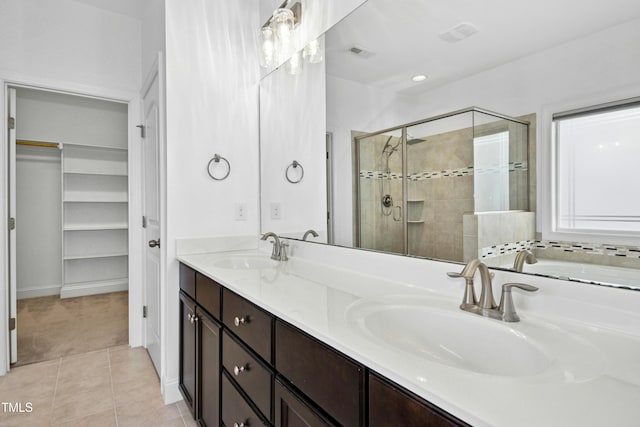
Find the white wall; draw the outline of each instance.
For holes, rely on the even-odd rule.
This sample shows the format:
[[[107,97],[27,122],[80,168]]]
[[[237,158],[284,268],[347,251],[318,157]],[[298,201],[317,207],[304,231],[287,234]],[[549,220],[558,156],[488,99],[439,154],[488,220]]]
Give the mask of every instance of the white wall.
[[[282,67],[265,77],[260,83],[260,143],[263,148],[260,153],[261,191],[261,232],[273,231],[277,234],[300,238],[307,229],[314,229],[322,235],[313,241],[326,241],[326,177],[325,144],[324,134],[326,129],[325,84],[325,62],[313,64],[305,63],[299,75],[291,75]],[[295,180],[299,178],[300,169],[290,167],[294,159],[305,169],[300,183],[292,184],[286,180],[285,171],[289,168],[289,178]],[[278,203],[280,207],[280,219],[273,219],[270,212],[272,203]]]
[[[583,98],[588,94],[601,94],[609,92],[624,92],[624,88],[640,84],[640,58],[637,47],[640,43],[640,20],[636,19],[623,24],[520,59],[429,91],[407,103],[404,99],[399,99],[398,105],[393,105],[396,100],[387,98],[378,103],[364,103],[371,98],[372,90],[354,83],[328,78],[327,85],[329,93],[327,122],[329,130],[340,136],[340,141],[344,142],[347,129],[369,123],[362,111],[368,111],[376,126],[374,130],[422,119],[472,106],[476,106],[516,117],[534,112],[542,115],[546,106]],[[340,207],[341,219],[336,218],[336,241],[351,241],[352,196],[351,191],[336,192],[336,207]],[[351,161],[351,150],[345,143],[339,148],[336,143],[336,152],[340,151],[338,158]],[[545,133],[539,127],[538,144],[545,143]],[[379,110],[370,111],[365,108],[379,105]],[[629,97],[640,95],[636,92],[626,91]],[[390,123],[395,115],[397,122]],[[336,167],[338,173],[343,169]]]
[[[133,99],[133,105],[141,83],[140,22],[136,19],[90,7],[70,0],[45,1],[39,0],[0,0],[0,84],[11,83],[25,84],[128,101]],[[2,227],[0,233],[0,271],[1,283],[7,284],[8,272],[6,263],[7,221],[6,208],[3,203]],[[0,375],[8,367],[3,349],[7,342],[4,328],[0,328]],[[6,123],[2,121],[1,151],[2,170],[6,170]],[[0,195],[3,201],[7,199],[6,178],[3,172],[0,176]],[[0,294],[0,317],[6,319],[4,315],[6,291],[3,284],[3,290]],[[1,117],[5,117],[6,102],[1,102],[0,108]],[[135,110],[131,117],[137,121]],[[137,123],[129,123],[130,130]],[[140,342],[134,337],[132,343]]]
[[[140,53],[141,33],[140,22],[133,18],[105,11],[68,0],[45,1],[33,0],[1,0],[0,6],[0,76],[6,79],[23,81],[67,83],[75,87],[98,88],[122,91],[138,91],[140,86]]]
[[[141,23],[141,64],[142,78],[145,79],[157,59],[157,53],[165,51],[165,4],[164,0],[147,0],[144,14]]]
[[[16,219],[17,280],[16,285],[17,299],[59,294],[62,284],[62,238],[61,223],[62,201],[61,194],[61,152],[57,148],[29,147],[19,146],[16,152]]]
[[[167,210],[166,214],[167,236],[165,245],[167,256],[164,347],[165,351],[164,371],[165,401],[177,399],[179,318],[178,307],[178,263],[176,259],[176,238],[181,238],[239,234],[258,234],[259,224],[258,185],[258,89],[259,73],[254,38],[258,25],[258,0],[214,2],[197,0],[186,3],[181,0],[166,0],[167,142]],[[228,159],[232,168],[229,177],[223,181],[215,181],[207,174],[207,164],[216,152]],[[248,219],[243,221],[234,221],[234,207],[235,203],[246,203]]]

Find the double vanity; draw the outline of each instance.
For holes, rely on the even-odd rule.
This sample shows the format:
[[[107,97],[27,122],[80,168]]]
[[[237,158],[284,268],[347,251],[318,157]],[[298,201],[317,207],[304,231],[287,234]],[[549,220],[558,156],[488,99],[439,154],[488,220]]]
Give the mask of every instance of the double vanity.
[[[599,300],[638,299],[638,292],[581,285],[586,295],[573,302],[565,297],[577,285],[528,276],[525,280],[541,289],[530,293],[506,286],[516,302],[511,306],[520,319],[481,315],[482,310],[461,310],[461,301],[469,303],[469,281],[447,276],[452,264],[335,248],[336,255],[320,255],[320,245],[292,241],[288,261],[272,260],[270,250],[263,242],[251,250],[180,254],[180,388],[196,419],[206,426],[309,425],[379,426],[438,425],[634,425],[640,417],[640,321],[640,312],[628,309],[634,304],[612,308]],[[496,271],[493,280],[496,292],[505,281],[517,282],[521,275]],[[381,260],[400,273],[398,279],[378,274]],[[347,268],[346,255],[351,255],[353,268]],[[468,269],[450,275],[464,276]],[[482,279],[492,281],[488,271]]]

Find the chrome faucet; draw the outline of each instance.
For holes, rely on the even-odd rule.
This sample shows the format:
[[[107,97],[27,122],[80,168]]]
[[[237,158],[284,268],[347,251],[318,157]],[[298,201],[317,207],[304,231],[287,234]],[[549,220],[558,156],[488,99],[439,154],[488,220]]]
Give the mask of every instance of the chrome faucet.
[[[519,252],[518,252],[516,256],[514,261],[513,270],[517,272],[522,272],[525,261],[528,264],[534,264],[538,262],[534,254],[528,249],[525,249]]]
[[[309,235],[312,235],[313,237],[317,237],[319,236],[317,232],[311,228],[304,233],[302,240],[305,241]]]
[[[464,278],[466,283],[464,297],[459,309],[483,316],[508,322],[515,322],[519,321],[519,317],[516,312],[512,297],[511,289],[515,287],[529,292],[538,291],[537,287],[525,284],[517,283],[507,283],[502,286],[502,291],[500,303],[496,304],[494,300],[491,280],[492,274],[484,263],[477,259],[468,262],[460,273],[450,272],[446,274],[453,278]],[[479,269],[482,288],[480,299],[476,300],[474,285],[474,275]]]
[[[276,260],[281,260],[281,243],[279,238],[275,233],[271,232],[267,232],[259,239],[264,241],[271,237],[273,238],[273,243],[272,241],[273,247],[271,257],[271,259]]]

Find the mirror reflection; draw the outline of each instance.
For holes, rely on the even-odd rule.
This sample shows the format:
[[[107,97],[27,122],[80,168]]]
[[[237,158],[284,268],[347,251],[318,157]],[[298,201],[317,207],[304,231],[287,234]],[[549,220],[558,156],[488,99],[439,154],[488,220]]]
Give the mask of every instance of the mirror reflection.
[[[523,10],[510,2],[499,2],[499,13],[481,8],[475,2],[409,1],[400,8],[386,0],[369,0],[324,34],[325,55],[321,64],[307,64],[294,76],[281,67],[261,81],[261,229],[301,240],[305,230],[315,229],[320,237],[306,236],[311,241],[459,262],[478,257],[492,266],[590,282],[639,286],[640,236],[628,235],[622,240],[584,236],[561,238],[541,234],[549,214],[551,162],[551,119],[556,113],[640,95],[639,58],[629,40],[640,40],[640,3],[617,0],[608,5],[544,1],[523,19]],[[286,182],[283,169],[295,158],[305,166],[306,190]],[[280,218],[274,219],[274,202],[282,206]]]

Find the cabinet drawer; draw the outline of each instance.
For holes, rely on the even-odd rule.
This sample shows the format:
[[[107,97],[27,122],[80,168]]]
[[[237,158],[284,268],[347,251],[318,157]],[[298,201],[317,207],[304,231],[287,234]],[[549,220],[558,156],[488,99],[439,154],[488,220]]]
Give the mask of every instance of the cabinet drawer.
[[[282,321],[277,320],[275,330],[275,362],[276,370],[289,380],[290,382],[342,425],[349,426],[358,426],[363,424],[364,396],[364,372],[363,368],[332,349]]]
[[[223,323],[236,335],[240,338],[253,350],[261,357],[270,364],[272,364],[271,350],[273,317],[269,314],[248,301],[225,288],[223,291],[224,307],[223,314]]]
[[[184,291],[189,296],[194,299],[196,298],[196,272],[192,269],[184,264],[180,263],[179,268],[179,281],[180,289]]]
[[[211,279],[199,273],[196,273],[196,287],[197,303],[201,306],[217,319],[220,318],[221,294],[221,286]]]
[[[271,385],[272,377],[271,373],[252,356],[225,331],[223,334],[223,347],[222,355],[223,365],[230,375],[251,399],[254,403],[261,411],[266,418],[271,419]]]
[[[327,421],[309,405],[302,399],[299,398],[278,380],[276,380],[274,396],[275,398],[275,426],[280,427],[305,426],[312,427],[326,427],[333,425]]]
[[[222,424],[229,427],[236,425],[252,426],[265,425],[267,424],[255,413],[251,407],[240,394],[224,374],[222,377]]]
[[[467,424],[432,404],[408,392],[404,391],[397,386],[373,374],[369,374],[369,427],[384,427],[392,425],[404,426],[415,425],[421,425],[437,427],[468,426]]]

